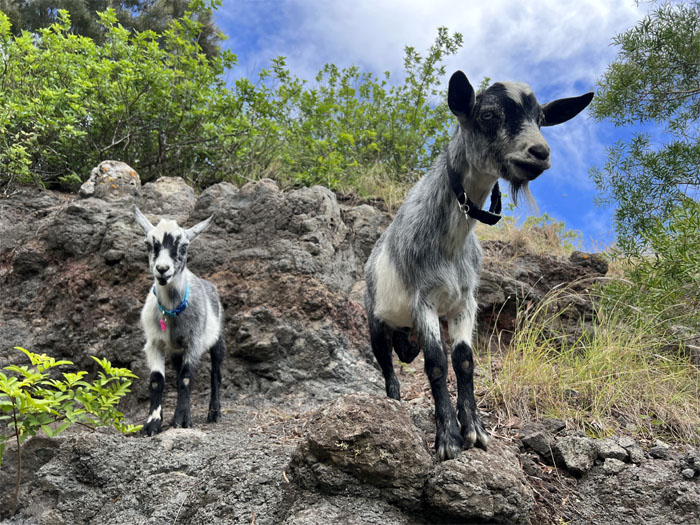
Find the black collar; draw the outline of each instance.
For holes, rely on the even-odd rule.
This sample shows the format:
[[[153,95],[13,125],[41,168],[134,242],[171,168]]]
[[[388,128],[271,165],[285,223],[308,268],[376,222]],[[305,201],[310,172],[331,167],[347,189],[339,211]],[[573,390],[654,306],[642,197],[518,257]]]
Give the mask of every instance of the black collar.
[[[461,176],[452,166],[448,158],[447,165],[447,171],[451,188],[455,194],[461,211],[467,216],[477,220],[488,225],[495,225],[501,218],[501,195],[498,182],[495,183],[491,193],[491,201],[489,211],[483,210],[470,200],[461,182]]]

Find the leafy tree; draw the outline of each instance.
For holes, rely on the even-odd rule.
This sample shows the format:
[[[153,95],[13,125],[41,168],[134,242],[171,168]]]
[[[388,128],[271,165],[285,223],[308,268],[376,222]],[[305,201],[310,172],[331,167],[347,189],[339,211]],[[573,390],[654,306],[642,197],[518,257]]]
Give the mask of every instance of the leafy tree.
[[[19,36],[23,30],[34,32],[46,28],[59,21],[59,10],[66,10],[69,14],[71,22],[70,33],[88,37],[103,44],[106,34],[97,13],[112,8],[119,24],[132,31],[140,31],[152,30],[159,34],[164,32],[172,21],[183,17],[187,11],[192,11],[201,26],[195,38],[207,56],[212,57],[218,54],[221,37],[219,30],[213,21],[211,9],[201,0],[190,3],[190,0],[0,0],[0,9],[7,14],[11,22],[13,35]]]
[[[444,101],[440,83],[445,74],[444,57],[455,53],[462,45],[462,34],[450,35],[445,27],[440,27],[435,41],[424,57],[409,45],[404,48],[404,79],[392,85],[389,71],[379,78],[354,66],[340,69],[333,64],[326,64],[317,75],[314,84],[308,85],[296,78],[288,71],[282,58],[274,59],[272,69],[261,72],[262,98],[254,107],[258,113],[264,108],[262,119],[274,124],[270,129],[281,137],[280,159],[284,167],[295,175],[296,180],[308,184],[323,184],[332,187],[370,169],[376,169],[389,174],[395,182],[412,183],[430,166],[448,140],[453,119]]]
[[[617,126],[642,125],[657,133],[637,133],[627,142],[622,141],[609,148],[609,160],[602,169],[592,171],[592,177],[602,192],[601,202],[616,203],[615,220],[619,245],[626,254],[639,254],[652,247],[645,232],[657,231],[661,224],[668,230],[676,208],[700,197],[700,54],[700,1],[694,0],[685,3],[660,5],[630,29],[614,38],[613,43],[619,47],[618,56],[599,81],[599,90],[592,106],[593,115],[600,120],[609,119]]]
[[[625,259],[622,264],[626,279],[612,281],[605,289],[604,298],[608,305],[618,310],[620,304],[635,311],[630,317],[638,317],[640,312],[669,329],[680,343],[687,343],[700,329],[700,203],[688,199],[683,204],[673,208],[666,223],[657,222],[642,232],[642,241],[652,255]]]
[[[71,33],[72,20],[66,11],[59,11],[57,22],[34,35],[26,32],[14,37],[8,18],[0,12],[0,163],[0,183],[32,182],[51,187],[77,185],[103,159],[121,160],[135,167],[144,182],[166,175],[180,175],[202,187],[220,180],[242,181],[270,175],[287,184],[325,184],[330,187],[351,186],[366,173],[381,173],[398,184],[410,183],[429,166],[447,140],[452,120],[444,103],[439,102],[439,82],[444,73],[443,57],[458,50],[462,36],[440,28],[435,43],[424,57],[407,46],[404,81],[391,84],[388,72],[381,80],[355,67],[340,69],[330,63],[320,71],[313,86],[297,78],[288,69],[282,56],[272,61],[271,67],[262,71],[257,83],[243,77],[228,86],[224,74],[236,65],[236,56],[226,50],[209,60],[194,39],[202,28],[193,11],[171,22],[163,33],[130,31],[119,24],[115,10],[99,14],[104,34],[104,43]]]
[[[7,17],[0,11],[0,63],[0,181],[36,182],[48,185],[81,181],[99,161],[110,158],[125,161],[138,169],[145,181],[163,175],[213,177],[212,172],[223,178],[238,167],[228,161],[242,141],[239,99],[228,92],[222,73],[235,63],[235,57],[226,51],[209,61],[193,38],[202,26],[191,13],[171,23],[162,35],[149,31],[132,33],[118,24],[114,10],[99,15],[105,31],[105,42],[101,45],[89,38],[70,33],[71,22],[67,11],[60,11],[58,22],[38,32],[38,39],[26,32],[14,37]]]

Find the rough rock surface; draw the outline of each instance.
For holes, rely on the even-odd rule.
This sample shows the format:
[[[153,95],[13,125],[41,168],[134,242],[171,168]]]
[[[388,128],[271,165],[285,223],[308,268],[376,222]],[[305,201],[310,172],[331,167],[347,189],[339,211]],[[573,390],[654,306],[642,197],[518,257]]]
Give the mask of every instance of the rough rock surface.
[[[164,214],[188,227],[214,213],[213,226],[191,246],[188,267],[218,285],[226,311],[228,353],[223,365],[222,423],[205,425],[209,360],[198,367],[192,401],[194,429],[169,429],[154,438],[129,437],[75,428],[55,439],[37,438],[25,442],[18,513],[10,519],[11,490],[0,491],[0,518],[9,523],[55,524],[74,523],[393,523],[476,522],[691,523],[700,509],[700,458],[698,451],[664,450],[667,459],[648,458],[639,444],[625,437],[615,440],[619,448],[594,446],[592,467],[551,467],[534,437],[518,452],[518,440],[495,436],[489,451],[469,450],[452,460],[437,465],[432,448],[434,429],[432,401],[424,374],[396,368],[406,387],[402,403],[385,399],[382,379],[369,349],[362,303],[362,267],[376,239],[390,221],[390,215],[371,206],[343,204],[327,189],[316,187],[282,192],[273,181],[260,181],[238,188],[223,182],[198,195],[179,178],[166,178],[139,187],[126,167],[111,164],[98,166],[92,186],[77,196],[23,189],[0,201],[0,368],[23,357],[10,348],[17,345],[74,361],[79,368],[95,371],[90,355],[101,356],[140,375],[121,407],[132,422],[143,422],[147,406],[147,375],[137,318],[150,285],[142,233],[131,216],[134,203],[152,220]],[[525,254],[500,241],[484,242],[485,268],[479,295],[481,331],[513,329],[516,309],[541,298],[553,285],[568,285],[574,292],[586,289],[604,270],[592,257],[569,260]],[[591,316],[590,303],[572,293],[558,303],[572,327]],[[572,437],[558,421],[544,421],[538,430],[552,448]],[[13,487],[17,466],[16,452],[9,445],[0,473],[0,487]],[[171,372],[164,405],[166,423],[176,404]],[[107,175],[114,180],[98,184]]]
[[[474,522],[517,523],[528,522],[529,514],[534,505],[533,491],[529,485],[521,468],[516,453],[509,447],[497,441],[486,451],[479,449],[469,449],[453,460],[441,463],[436,466],[426,486],[425,495],[427,503],[437,515],[444,515],[447,521]]]
[[[589,290],[607,272],[607,264],[582,264],[580,260],[589,261],[601,258],[588,253],[589,259],[582,259],[582,255],[568,259],[557,258],[553,256],[522,253],[514,246],[504,241],[482,241],[484,259],[477,299],[479,307],[478,329],[484,335],[499,331],[502,340],[507,343],[516,326],[516,315],[518,310],[531,308],[545,297],[551,290],[558,289],[558,293],[550,298],[550,311],[560,313],[553,321],[559,324],[553,328],[559,333],[569,333],[573,340],[581,335],[581,331],[589,326],[594,314],[592,300],[581,293]]]
[[[628,460],[629,454],[622,446],[620,446],[616,440],[609,438],[597,440],[595,444],[597,448],[598,457],[604,460],[610,458],[620,461],[624,461]]]
[[[191,246],[188,267],[217,284],[226,310],[229,353],[224,363],[228,385],[249,393],[285,391],[292,382],[297,392],[322,400],[341,392],[359,391],[368,380],[380,385],[367,345],[362,307],[346,298],[364,261],[353,249],[373,243],[381,232],[370,229],[364,219],[363,235],[352,230],[352,221],[345,222],[334,194],[322,187],[306,188],[283,194],[271,180],[252,183],[240,189],[226,183],[213,186],[196,198],[192,189],[178,178],[162,178],[143,187],[135,196],[128,195],[108,200],[91,197],[78,200],[48,191],[36,196],[26,190],[0,202],[0,220],[4,234],[0,240],[0,280],[5,301],[0,305],[0,337],[9,346],[0,355],[0,366],[16,357],[8,350],[16,345],[70,359],[83,369],[93,367],[89,355],[105,356],[116,365],[129,367],[142,377],[147,374],[142,352],[143,338],[138,325],[140,310],[150,285],[145,247],[132,210],[134,203],[153,221],[164,213],[188,226],[214,213],[214,225]],[[147,391],[141,383],[129,402],[142,402]],[[367,214],[348,212],[359,222]]]
[[[597,456],[597,449],[595,443],[592,439],[581,436],[568,436],[556,442],[553,448],[554,456],[557,463],[571,472],[572,474],[580,476],[586,472],[592,467]]]
[[[137,195],[141,187],[141,180],[137,173],[129,166],[123,162],[107,160],[101,163],[91,171],[90,178],[80,187],[79,194],[83,198],[94,197],[106,200],[114,200]]]
[[[301,486],[309,489],[318,488],[331,493],[352,493],[352,486],[357,484],[363,492],[365,485],[373,487],[377,496],[402,506],[415,509],[420,506],[421,494],[432,465],[432,457],[420,433],[414,428],[406,405],[384,397],[356,394],[340,398],[311,415],[304,437],[294,455],[290,470]]]

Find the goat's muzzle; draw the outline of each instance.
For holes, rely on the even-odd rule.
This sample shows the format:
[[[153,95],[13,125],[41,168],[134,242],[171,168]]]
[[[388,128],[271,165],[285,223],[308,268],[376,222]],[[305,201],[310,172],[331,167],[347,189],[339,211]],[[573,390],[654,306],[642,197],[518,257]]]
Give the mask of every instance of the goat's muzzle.
[[[549,159],[544,160],[530,160],[526,161],[520,160],[514,160],[513,164],[524,180],[531,181],[535,179],[551,166]]]

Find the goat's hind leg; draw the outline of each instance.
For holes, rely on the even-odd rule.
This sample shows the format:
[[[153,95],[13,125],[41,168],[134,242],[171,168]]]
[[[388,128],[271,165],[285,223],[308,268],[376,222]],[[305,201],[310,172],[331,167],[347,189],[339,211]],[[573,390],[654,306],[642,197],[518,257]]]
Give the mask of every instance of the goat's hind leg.
[[[184,358],[184,354],[177,353],[172,355],[172,362],[177,374],[177,384],[178,392],[176,410],[172,422],[172,427],[191,428],[192,424],[190,409],[190,396],[193,384],[193,368]]]
[[[481,448],[486,449],[489,442],[489,438],[479,415],[475,399],[473,378],[474,366],[473,351],[471,345],[472,334],[474,325],[474,315],[476,311],[476,303],[472,298],[471,304],[464,311],[449,320],[449,330],[453,345],[452,356],[452,364],[456,375],[458,391],[457,414],[465,447],[470,448],[475,445]]]
[[[221,375],[221,365],[225,352],[225,343],[223,334],[210,350],[211,362],[211,395],[207,418],[207,422],[218,422],[221,418],[220,397]]]
[[[393,370],[392,353],[392,337],[393,329],[385,323],[377,318],[370,312],[368,312],[370,337],[372,349],[374,355],[382,371],[385,381],[387,396],[400,401],[400,387],[399,382]]]
[[[435,404],[436,434],[435,446],[438,456],[442,460],[455,458],[461,451],[463,446],[463,440],[460,434],[455,410],[451,402],[447,388],[447,359],[443,346],[439,319],[437,313],[426,305],[413,309],[414,325],[418,338],[419,346],[423,349],[425,362],[425,371],[429,380]]]
[[[411,363],[416,358],[420,351],[419,346],[410,340],[410,332],[399,330],[394,330],[392,340],[394,350],[399,358],[400,361],[404,363]]]

